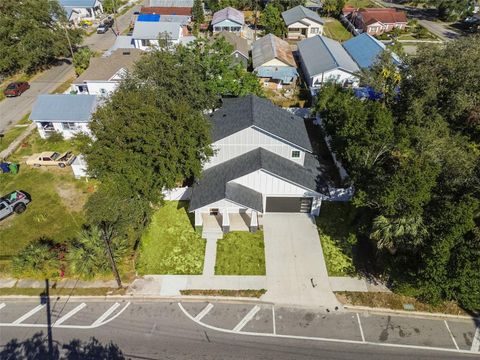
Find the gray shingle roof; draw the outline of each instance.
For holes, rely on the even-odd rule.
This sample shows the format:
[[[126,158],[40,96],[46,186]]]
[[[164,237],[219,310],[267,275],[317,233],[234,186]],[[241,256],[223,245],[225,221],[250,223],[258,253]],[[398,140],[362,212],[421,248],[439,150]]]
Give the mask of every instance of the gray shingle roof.
[[[234,47],[234,52],[237,51],[243,55],[245,56],[245,58],[249,59],[249,53],[250,47],[247,40],[243,38],[232,32],[224,31],[220,31],[217,36],[220,37],[224,37],[226,41]]]
[[[321,24],[324,24],[324,22],[320,16],[315,12],[300,5],[297,6],[283,12],[282,11],[282,16],[287,26],[288,26],[305,18],[315,21]]]
[[[97,104],[96,97],[95,95],[81,95],[59,94],[46,94],[38,96],[29,118],[33,121],[71,122],[89,122]]]
[[[290,160],[275,154],[262,148],[258,148],[220,164],[203,171],[202,176],[193,187],[189,210],[192,211],[223,199],[226,198],[248,207],[258,206],[256,195],[254,191],[250,189],[245,190],[243,186],[241,187],[237,184],[232,186],[229,182],[243,176],[259,170],[263,170],[274,175],[310,190],[329,195],[327,182],[324,176],[325,167],[311,154],[306,153],[305,167]],[[256,210],[263,211],[260,205],[260,209],[256,208]]]
[[[252,47],[252,60],[254,69],[274,59],[278,59],[287,65],[294,67],[296,67],[296,65],[290,45],[285,41],[279,38],[272,34],[269,34],[253,42]]]
[[[256,191],[242,185],[235,183],[231,182],[226,184],[225,198],[234,202],[245,206],[252,209],[262,212],[263,208],[262,194]]]
[[[358,66],[339,42],[336,41],[323,36],[318,35],[304,40],[298,43],[298,50],[301,56],[301,60],[306,68],[309,75],[312,76],[328,71],[340,68],[351,73],[357,72],[360,70]]]
[[[181,27],[181,23],[171,22],[140,22],[136,21],[134,29],[132,36],[135,39],[155,40],[158,39],[160,34],[167,33],[171,40],[178,40],[180,32]]]
[[[275,105],[270,101],[253,95],[249,95],[245,97],[233,98],[224,98],[222,107],[209,116],[212,123],[213,141],[219,140],[249,127],[255,127],[293,144],[308,151],[312,151],[311,144],[303,119]]]

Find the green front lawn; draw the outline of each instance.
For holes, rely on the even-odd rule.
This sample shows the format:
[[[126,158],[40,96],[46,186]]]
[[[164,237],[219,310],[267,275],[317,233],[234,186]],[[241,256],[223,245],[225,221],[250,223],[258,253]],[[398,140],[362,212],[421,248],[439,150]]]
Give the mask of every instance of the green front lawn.
[[[25,131],[30,123],[30,120],[28,119],[30,114],[28,114],[22,118],[17,124],[5,132],[3,138],[0,138],[0,151],[4,150],[5,149],[21,134]]]
[[[138,273],[142,275],[147,274],[201,274],[203,270],[203,266],[205,247],[206,242],[195,230],[190,220],[188,210],[188,202],[167,201],[163,207],[155,212],[149,225],[142,237],[138,259],[136,266]]]
[[[264,249],[263,232],[259,231],[255,233],[245,232],[231,232],[225,235],[223,239],[217,241],[217,250],[215,270],[215,275],[265,275],[265,256]]]
[[[378,7],[378,5],[377,5],[370,0],[347,0],[346,5],[348,5],[352,6],[356,8],[367,8]]]
[[[352,34],[341,24],[341,22],[336,19],[332,18],[327,18],[324,25],[324,35],[332,39],[342,42],[347,40],[351,38]]]
[[[355,226],[356,210],[351,203],[345,202],[325,202],[322,203],[320,215],[316,220],[328,272],[329,276],[350,276],[355,274],[355,269],[353,259],[355,247],[357,243],[356,231]]]

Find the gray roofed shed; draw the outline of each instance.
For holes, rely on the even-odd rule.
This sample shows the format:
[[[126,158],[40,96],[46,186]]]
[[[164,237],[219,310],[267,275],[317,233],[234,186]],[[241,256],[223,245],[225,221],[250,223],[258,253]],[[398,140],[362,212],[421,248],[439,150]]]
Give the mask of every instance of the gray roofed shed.
[[[336,41],[323,36],[318,35],[304,40],[298,43],[298,49],[304,66],[309,76],[312,76],[336,69],[342,69],[348,72],[353,73],[360,71],[358,66],[339,42]]]
[[[96,95],[81,95],[59,94],[45,94],[38,96],[29,118],[33,121],[38,122],[89,122],[91,119],[91,115],[95,110],[97,104]]]
[[[325,24],[324,23],[323,19],[315,12],[300,5],[297,6],[283,12],[282,11],[282,16],[287,26],[289,26],[294,23],[300,21],[305,18],[312,20],[321,24]]]
[[[228,199],[244,206],[263,212],[263,206],[259,206],[257,192],[234,183],[228,182],[259,170],[263,170],[273,175],[312,191],[329,194],[327,181],[324,176],[324,169],[315,156],[307,153],[305,167],[262,148],[258,148],[242,155],[203,171],[202,176],[193,187],[189,210],[193,211],[223,199]]]
[[[254,127],[297,146],[307,151],[312,152],[311,143],[303,119],[275,105],[270,101],[253,95],[249,95],[245,97],[233,98],[224,98],[222,107],[210,115],[210,119],[212,123],[213,142],[219,140],[235,133],[249,127]]]

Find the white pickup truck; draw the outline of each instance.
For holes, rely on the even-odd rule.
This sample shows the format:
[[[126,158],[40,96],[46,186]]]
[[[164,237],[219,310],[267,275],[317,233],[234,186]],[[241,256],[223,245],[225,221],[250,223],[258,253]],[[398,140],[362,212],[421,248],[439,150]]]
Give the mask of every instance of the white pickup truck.
[[[24,212],[27,208],[27,204],[30,203],[31,199],[29,195],[23,192],[19,191],[14,191],[0,198],[0,220],[1,220],[14,213],[20,214]]]

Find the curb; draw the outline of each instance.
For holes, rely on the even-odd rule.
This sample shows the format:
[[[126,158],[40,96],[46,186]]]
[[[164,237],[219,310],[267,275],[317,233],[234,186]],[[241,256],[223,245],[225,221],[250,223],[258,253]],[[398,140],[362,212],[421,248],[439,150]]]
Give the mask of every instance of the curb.
[[[397,310],[385,308],[377,308],[362,306],[347,305],[343,305],[344,309],[352,312],[357,311],[373,313],[382,314],[391,314],[401,316],[407,315],[411,317],[420,317],[441,318],[445,318],[469,320],[480,320],[480,316],[461,315],[457,315],[441,313],[434,313],[417,311],[413,311]]]

